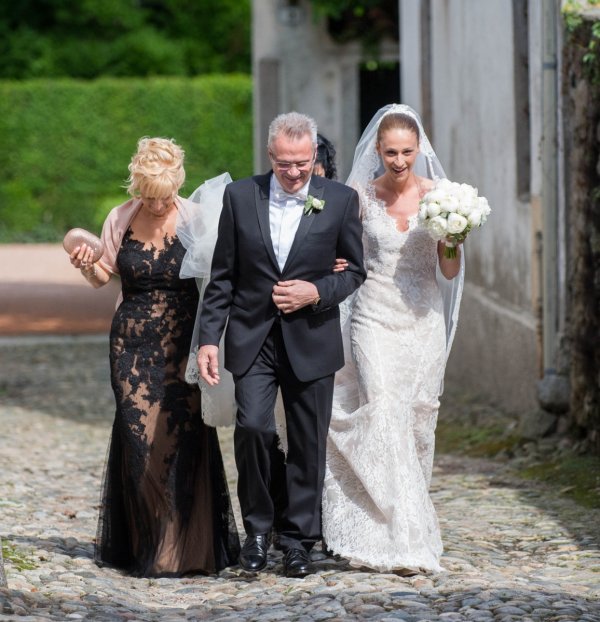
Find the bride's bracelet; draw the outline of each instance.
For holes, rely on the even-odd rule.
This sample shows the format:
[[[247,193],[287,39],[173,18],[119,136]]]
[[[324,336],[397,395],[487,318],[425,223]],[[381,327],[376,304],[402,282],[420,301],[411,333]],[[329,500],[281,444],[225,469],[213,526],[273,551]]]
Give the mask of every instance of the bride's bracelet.
[[[91,269],[80,267],[80,270],[86,279],[93,278],[97,276],[96,268],[96,264],[92,264]]]

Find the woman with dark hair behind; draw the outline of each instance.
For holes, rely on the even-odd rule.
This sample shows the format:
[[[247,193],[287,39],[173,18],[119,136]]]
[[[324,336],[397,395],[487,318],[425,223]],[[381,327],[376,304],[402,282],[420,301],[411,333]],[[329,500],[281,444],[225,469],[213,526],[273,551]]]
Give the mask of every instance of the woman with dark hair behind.
[[[317,133],[317,150],[313,174],[325,177],[333,180],[337,179],[337,168],[335,162],[336,150],[331,142],[321,134]]]

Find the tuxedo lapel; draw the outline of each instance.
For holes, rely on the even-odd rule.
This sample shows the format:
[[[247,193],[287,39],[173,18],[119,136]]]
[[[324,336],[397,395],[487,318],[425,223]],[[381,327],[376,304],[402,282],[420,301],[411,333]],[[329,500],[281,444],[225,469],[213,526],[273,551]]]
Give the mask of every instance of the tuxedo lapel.
[[[301,247],[304,239],[313,224],[316,213],[314,210],[309,215],[303,214],[302,216],[288,256],[282,272],[283,273],[293,260]],[[314,198],[321,199],[324,191],[324,187],[312,178],[309,187],[308,194]]]
[[[270,175],[265,175],[257,181],[255,188],[255,203],[259,225],[264,244],[270,259],[278,274],[281,272],[274,252],[270,231],[269,210]]]

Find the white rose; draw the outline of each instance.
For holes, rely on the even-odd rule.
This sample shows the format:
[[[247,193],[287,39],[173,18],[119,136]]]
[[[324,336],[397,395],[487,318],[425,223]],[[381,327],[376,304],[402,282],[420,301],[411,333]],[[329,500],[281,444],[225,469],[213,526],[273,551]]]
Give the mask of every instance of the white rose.
[[[312,201],[312,205],[313,209],[317,210],[321,210],[323,207],[323,203],[325,203],[321,200],[316,198],[313,198]]]
[[[460,184],[459,190],[459,194],[462,200],[466,202],[473,202],[477,197],[477,189],[467,184]]]
[[[463,216],[468,217],[468,216],[474,208],[474,203],[472,198],[468,198],[462,197],[459,205],[457,209],[457,213]]]
[[[468,220],[464,217],[456,213],[450,213],[448,217],[447,227],[448,233],[453,234],[462,233],[468,225]]]
[[[467,219],[469,224],[473,227],[478,227],[482,224],[482,220],[483,214],[478,208],[474,208],[467,216]]]
[[[459,204],[459,202],[457,198],[449,194],[440,204],[442,214],[443,213],[453,213],[457,211]]]
[[[438,202],[444,199],[448,194],[442,189],[435,188],[425,194],[424,200],[427,202]]]
[[[451,181],[445,178],[438,180],[435,187],[436,191],[438,189],[442,191],[444,191],[444,193],[451,191],[453,185]]]
[[[485,218],[491,213],[491,209],[489,205],[488,200],[484,197],[478,197],[477,202],[477,208],[481,211],[484,218],[484,222],[485,222]]]
[[[438,239],[442,239],[446,236],[447,230],[447,224],[446,219],[440,216],[437,216],[428,221],[428,226],[429,230],[434,237]]]
[[[422,221],[426,221],[428,217],[428,204],[424,202],[420,202],[419,213],[419,219]]]
[[[441,211],[440,205],[438,203],[432,202],[428,202],[426,205],[427,214],[430,219],[439,215]]]

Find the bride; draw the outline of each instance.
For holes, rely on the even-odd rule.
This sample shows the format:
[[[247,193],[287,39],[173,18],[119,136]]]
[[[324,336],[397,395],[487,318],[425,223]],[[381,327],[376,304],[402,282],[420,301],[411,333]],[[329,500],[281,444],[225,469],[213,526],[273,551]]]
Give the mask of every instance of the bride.
[[[456,324],[463,276],[463,263],[460,248],[456,259],[444,258],[444,242],[435,242],[417,221],[420,198],[433,187],[435,180],[445,176],[415,111],[405,105],[389,105],[379,111],[366,129],[356,149],[352,172],[347,182],[358,191],[361,201],[367,279],[351,301],[346,301],[346,365],[336,376],[333,412],[329,431],[323,501],[323,540],[333,552],[349,559],[353,565],[384,571],[440,571],[442,544],[436,513],[429,494],[434,448],[434,433],[445,366]]]

